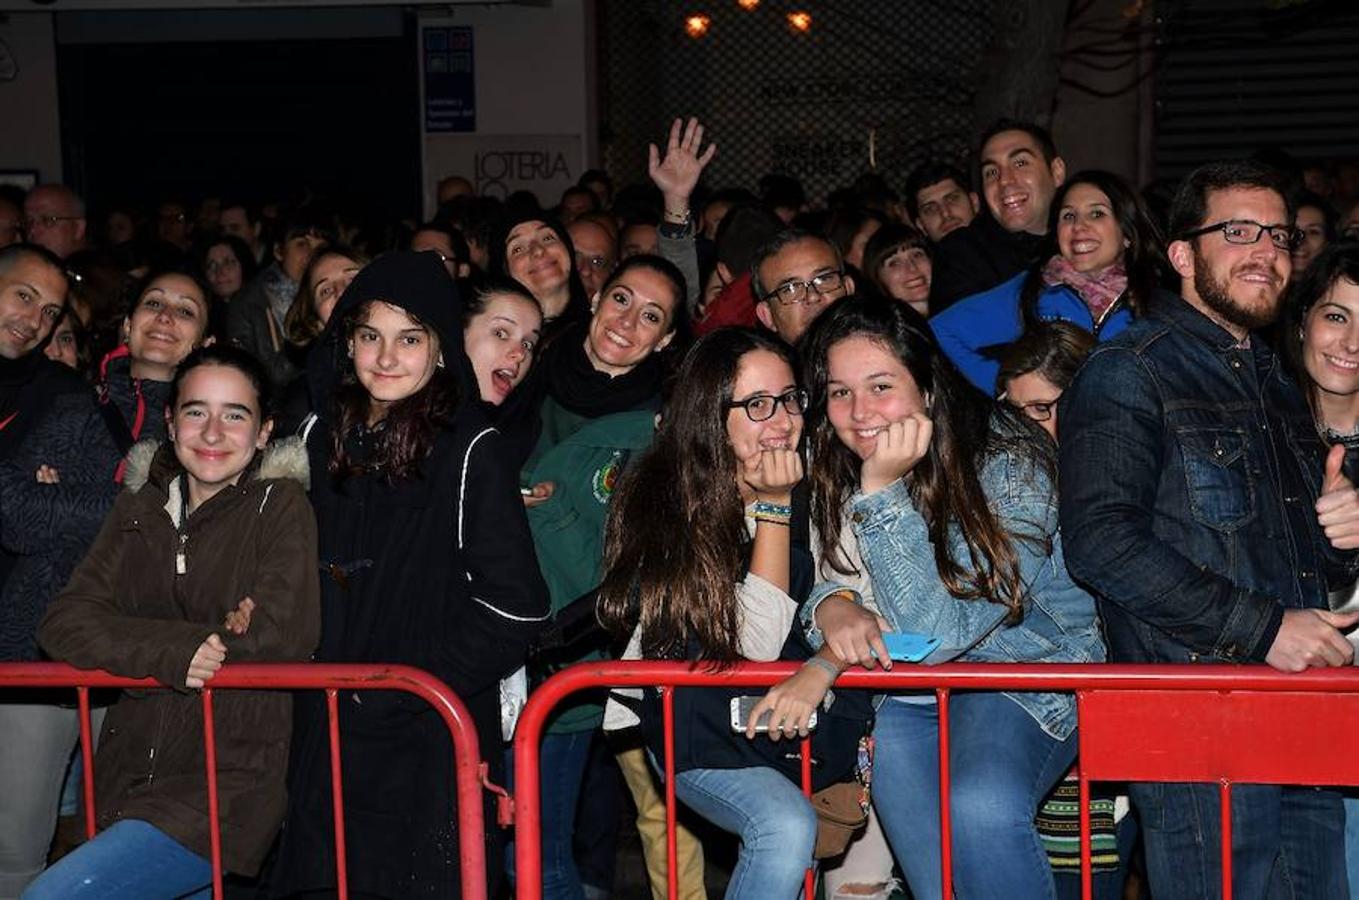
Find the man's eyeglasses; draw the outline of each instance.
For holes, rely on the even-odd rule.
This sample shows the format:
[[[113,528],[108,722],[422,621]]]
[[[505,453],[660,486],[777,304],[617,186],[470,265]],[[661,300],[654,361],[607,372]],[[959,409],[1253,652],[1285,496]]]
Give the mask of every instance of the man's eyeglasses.
[[[1186,232],[1180,237],[1185,240],[1220,230],[1228,243],[1243,245],[1251,245],[1257,243],[1263,234],[1268,233],[1269,238],[1275,249],[1287,252],[1297,247],[1305,237],[1302,232],[1290,225],[1267,225],[1250,220],[1226,220]]]
[[[58,222],[67,221],[76,221],[81,217],[75,216],[65,216],[43,215],[39,216],[29,217],[24,220],[24,224],[25,230],[30,231],[37,227],[50,228],[54,227]]]
[[[796,280],[783,283],[763,297],[764,300],[775,300],[782,305],[790,305],[807,302],[818,302],[826,296],[842,289],[844,285],[844,272],[834,271],[817,275],[807,281]],[[811,300],[811,294],[814,290],[817,300]]]
[[[780,395],[760,394],[741,400],[733,400],[724,404],[724,409],[743,408],[748,418],[753,422],[761,422],[772,419],[780,403],[789,415],[799,416],[806,410],[808,403],[808,393],[802,389],[792,389]]]

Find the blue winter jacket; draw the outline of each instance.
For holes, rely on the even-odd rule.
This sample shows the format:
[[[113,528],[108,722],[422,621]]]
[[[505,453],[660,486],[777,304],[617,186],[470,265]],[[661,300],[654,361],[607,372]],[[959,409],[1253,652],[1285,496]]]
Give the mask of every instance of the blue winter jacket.
[[[1022,334],[1020,295],[1029,272],[1023,272],[989,290],[965,298],[930,319],[930,325],[942,350],[974,386],[992,397],[999,393],[996,382],[1000,364],[978,352],[983,348],[1012,342]],[[1134,318],[1123,296],[1096,322],[1084,301],[1067,285],[1044,286],[1038,297],[1037,313],[1043,320],[1065,320],[1081,326],[1103,341],[1121,333]]]

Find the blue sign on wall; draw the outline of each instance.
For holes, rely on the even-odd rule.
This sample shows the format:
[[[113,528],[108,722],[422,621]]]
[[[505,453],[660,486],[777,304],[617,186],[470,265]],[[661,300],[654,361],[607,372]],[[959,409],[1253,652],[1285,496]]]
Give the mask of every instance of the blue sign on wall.
[[[468,26],[426,28],[423,32],[423,60],[426,132],[474,132],[476,128],[473,41],[473,28]]]

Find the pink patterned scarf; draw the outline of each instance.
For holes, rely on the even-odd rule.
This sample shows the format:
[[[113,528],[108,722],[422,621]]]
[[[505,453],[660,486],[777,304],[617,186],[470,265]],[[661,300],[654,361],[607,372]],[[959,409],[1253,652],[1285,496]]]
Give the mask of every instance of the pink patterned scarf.
[[[1063,284],[1078,294],[1089,309],[1095,322],[1099,322],[1103,316],[1127,288],[1128,281],[1125,268],[1120,262],[1097,273],[1082,273],[1077,271],[1065,257],[1055,254],[1044,266],[1042,274],[1045,285]]]

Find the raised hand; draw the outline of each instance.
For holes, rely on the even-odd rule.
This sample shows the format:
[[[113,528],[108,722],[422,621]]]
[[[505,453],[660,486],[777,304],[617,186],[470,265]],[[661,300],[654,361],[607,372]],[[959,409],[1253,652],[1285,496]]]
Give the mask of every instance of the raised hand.
[[[861,469],[861,488],[864,493],[873,493],[891,484],[905,475],[927,454],[932,434],[933,422],[925,413],[912,413],[904,419],[891,423],[879,432],[873,454],[863,461]]]
[[[42,484],[56,484],[60,483],[60,477],[59,472],[55,467],[45,464],[39,466],[36,472],[36,480]]]
[[[192,658],[186,674],[186,687],[193,689],[201,689],[219,670],[226,659],[227,649],[217,634],[212,634],[202,642]]]
[[[1337,444],[1331,447],[1325,462],[1322,493],[1316,504],[1317,519],[1332,546],[1340,550],[1351,550],[1359,548],[1359,494],[1352,483],[1343,473],[1345,446]]]
[[[741,476],[758,500],[784,505],[788,504],[792,489],[803,477],[802,459],[796,450],[783,448],[761,450],[743,460]]]
[[[685,126],[678,117],[672,124],[663,160],[656,144],[649,144],[648,172],[652,180],[665,196],[666,212],[684,212],[688,210],[689,199],[704,169],[716,153],[716,145],[712,143],[700,154],[704,129],[697,119],[691,117]]]

